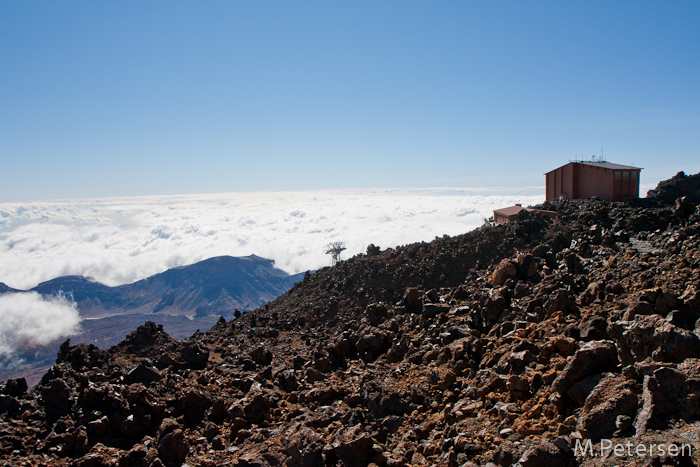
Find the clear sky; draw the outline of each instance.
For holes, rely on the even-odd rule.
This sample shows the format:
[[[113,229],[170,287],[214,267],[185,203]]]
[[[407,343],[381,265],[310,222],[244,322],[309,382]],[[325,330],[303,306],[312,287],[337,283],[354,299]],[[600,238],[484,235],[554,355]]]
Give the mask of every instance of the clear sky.
[[[0,2],[0,202],[61,198],[244,191],[308,190],[329,188],[544,185],[543,173],[578,157],[604,154],[610,161],[643,167],[642,183],[654,182],[680,171],[700,172],[700,1],[354,1],[350,2],[258,1],[6,1]]]

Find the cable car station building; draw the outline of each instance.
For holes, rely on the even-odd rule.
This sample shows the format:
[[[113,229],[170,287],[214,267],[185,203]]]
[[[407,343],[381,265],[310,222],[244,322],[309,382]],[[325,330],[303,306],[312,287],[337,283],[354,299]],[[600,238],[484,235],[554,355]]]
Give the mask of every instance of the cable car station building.
[[[616,164],[603,161],[574,161],[546,173],[546,201],[553,201],[564,199],[583,199],[595,196],[603,200],[611,202],[618,201],[627,201],[639,197],[639,181],[641,168]]]

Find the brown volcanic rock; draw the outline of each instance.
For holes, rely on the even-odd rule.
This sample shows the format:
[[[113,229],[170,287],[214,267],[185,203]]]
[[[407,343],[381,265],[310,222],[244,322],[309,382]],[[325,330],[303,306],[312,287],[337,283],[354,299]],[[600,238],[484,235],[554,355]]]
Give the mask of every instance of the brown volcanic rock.
[[[557,221],[526,215],[517,224],[481,229],[462,235],[360,255],[311,274],[275,302],[230,321],[221,320],[209,331],[179,342],[150,322],[107,351],[88,346],[62,346],[57,363],[31,392],[15,381],[0,385],[0,465],[116,465],[120,466],[313,465],[443,466],[480,465],[590,465],[597,460],[575,455],[572,447],[581,436],[594,439],[615,436],[624,444],[637,434],[644,442],[696,433],[700,419],[700,343],[696,330],[700,284],[700,218],[679,215],[685,204],[652,209],[592,200],[549,203],[544,207],[560,213]],[[658,455],[648,463],[665,465]]]
[[[562,393],[568,391],[574,383],[581,380],[586,377],[606,371],[614,371],[618,363],[617,350],[614,341],[592,341],[587,343],[578,350],[554,382],[553,389]]]
[[[672,204],[680,198],[686,197],[686,203],[700,204],[700,174],[688,175],[681,171],[670,179],[660,182],[654,190],[650,190],[648,196],[649,200],[661,204]]]
[[[659,315],[639,316],[633,321],[622,321],[615,323],[611,326],[612,335],[616,338],[620,349],[620,354],[623,364],[630,364],[636,361],[640,361],[650,356],[657,361],[662,361],[680,363],[686,359],[700,356],[700,338],[694,333],[678,327],[672,324]]]
[[[578,420],[577,428],[585,437],[597,440],[603,438],[610,438],[617,429],[616,423],[619,416],[628,416],[634,418],[639,409],[639,403],[641,388],[638,382],[623,375],[610,374],[601,380],[586,400]]]

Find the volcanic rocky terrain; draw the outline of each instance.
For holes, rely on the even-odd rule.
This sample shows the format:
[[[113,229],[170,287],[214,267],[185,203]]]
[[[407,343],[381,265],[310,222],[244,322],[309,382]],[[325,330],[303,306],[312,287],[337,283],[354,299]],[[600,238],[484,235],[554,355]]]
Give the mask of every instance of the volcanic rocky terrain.
[[[0,384],[0,466],[267,466],[442,466],[697,465],[700,458],[700,300],[700,214],[695,197],[700,176],[679,174],[635,205],[602,202],[595,199],[546,203],[543,208],[559,212],[555,221],[523,212],[518,222],[382,251],[370,244],[365,253],[309,275],[272,303],[228,321],[222,318],[210,331],[177,341],[153,323],[144,324],[107,351],[83,344],[61,346],[56,364],[30,392],[21,378]],[[601,439],[638,450],[599,457],[579,449],[589,439],[597,449]]]

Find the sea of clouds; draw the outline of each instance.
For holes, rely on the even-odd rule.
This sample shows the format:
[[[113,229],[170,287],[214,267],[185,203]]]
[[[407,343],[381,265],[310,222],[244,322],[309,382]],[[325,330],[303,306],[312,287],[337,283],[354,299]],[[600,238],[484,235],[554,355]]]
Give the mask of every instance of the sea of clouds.
[[[481,226],[494,209],[521,203],[525,205],[543,202],[544,187],[526,187],[509,194],[487,189],[356,189],[292,192],[265,192],[86,199],[0,204],[0,282],[19,289],[29,289],[46,280],[65,275],[82,275],[112,286],[136,281],[173,267],[190,264],[219,255],[243,256],[253,254],[275,260],[276,267],[291,273],[317,269],[331,263],[323,247],[332,241],[344,241],[347,247],[343,258],[364,252],[369,243],[385,248],[420,241],[428,241],[443,235],[457,235]]]

